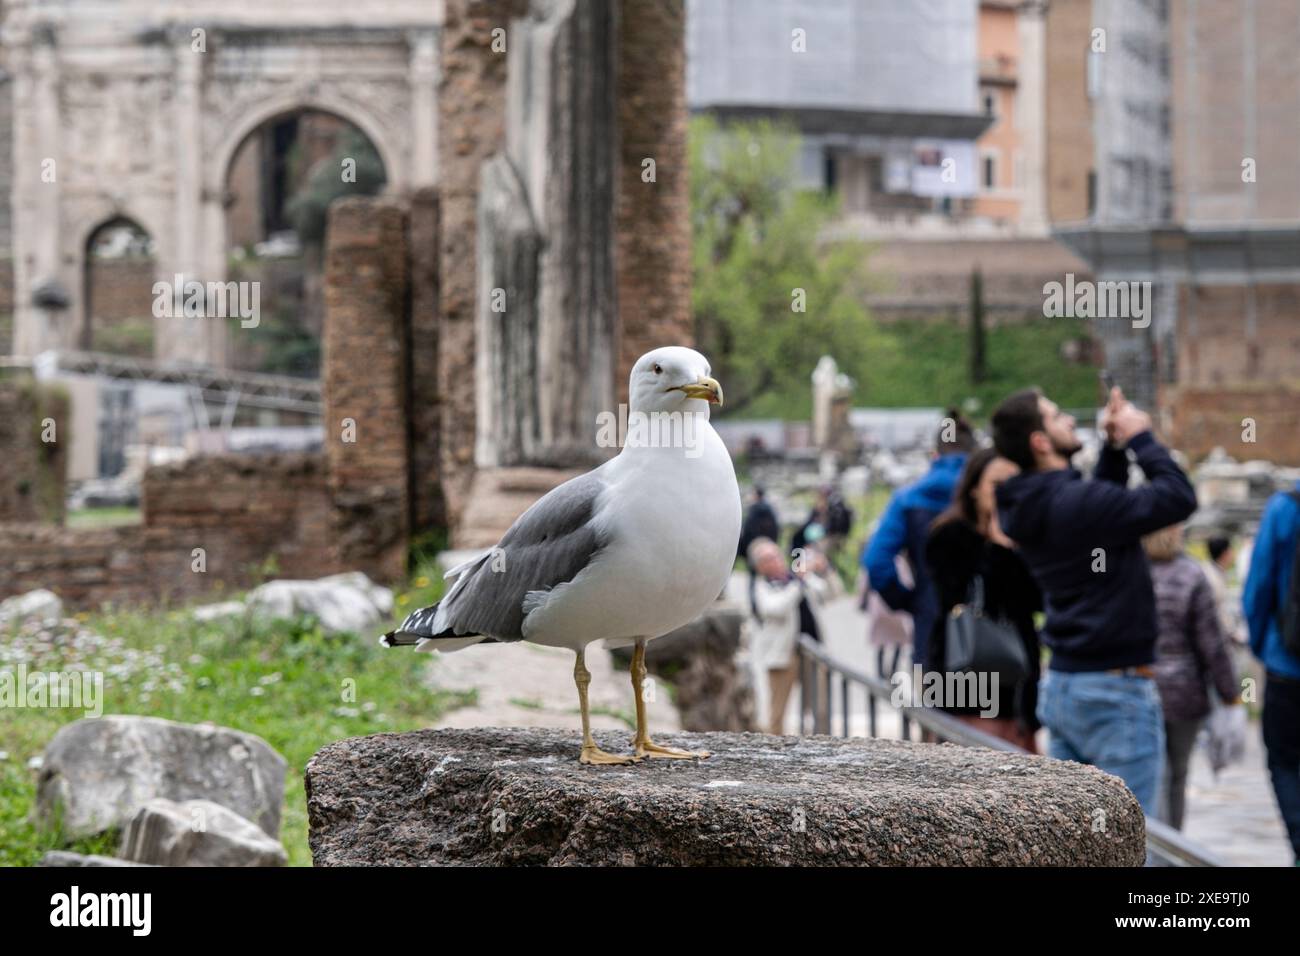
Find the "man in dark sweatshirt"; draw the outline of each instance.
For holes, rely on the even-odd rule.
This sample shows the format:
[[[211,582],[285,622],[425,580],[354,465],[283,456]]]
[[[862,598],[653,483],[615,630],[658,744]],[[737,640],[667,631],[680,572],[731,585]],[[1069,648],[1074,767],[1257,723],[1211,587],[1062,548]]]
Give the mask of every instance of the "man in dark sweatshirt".
[[[1050,756],[1092,764],[1123,779],[1148,815],[1154,816],[1165,745],[1161,706],[1152,671],[1157,635],[1156,605],[1150,572],[1140,539],[1145,535],[1188,518],[1196,508],[1195,493],[1185,474],[1152,435],[1150,418],[1113,390],[1101,422],[1108,440],[1090,482],[1070,466],[1070,459],[1080,448],[1074,420],[1034,388],[1007,397],[992,415],[993,436],[998,452],[1021,467],[1021,473],[1007,480],[997,491],[1000,526],[1017,544],[1045,597],[1046,621],[1040,638],[1051,650],[1050,666],[1039,687],[1038,718],[1050,731]],[[1127,488],[1130,451],[1149,481],[1139,488]]]

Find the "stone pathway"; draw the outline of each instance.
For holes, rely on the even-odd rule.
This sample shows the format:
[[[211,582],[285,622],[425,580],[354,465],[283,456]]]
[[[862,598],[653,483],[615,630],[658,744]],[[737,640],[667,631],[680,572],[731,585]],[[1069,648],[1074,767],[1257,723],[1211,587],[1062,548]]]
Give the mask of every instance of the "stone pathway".
[[[1216,779],[1204,754],[1198,750],[1194,755],[1190,771],[1184,832],[1191,838],[1211,849],[1229,864],[1244,866],[1291,866],[1292,854],[1275,800],[1267,768],[1258,721],[1253,721],[1247,739],[1248,746],[1244,762],[1225,769]]]
[[[567,650],[520,642],[509,644],[481,644],[448,654],[436,654],[430,665],[428,680],[433,688],[451,691],[477,691],[477,704],[449,711],[435,726],[460,728],[483,727],[546,727],[572,730],[575,741],[580,740],[581,725],[576,686],[573,679],[574,654]],[[615,669],[611,653],[596,643],[587,648],[585,663],[592,676],[589,691],[592,730],[630,730],[635,711],[629,672]],[[647,694],[647,720],[652,733],[680,731],[677,712],[666,693]]]

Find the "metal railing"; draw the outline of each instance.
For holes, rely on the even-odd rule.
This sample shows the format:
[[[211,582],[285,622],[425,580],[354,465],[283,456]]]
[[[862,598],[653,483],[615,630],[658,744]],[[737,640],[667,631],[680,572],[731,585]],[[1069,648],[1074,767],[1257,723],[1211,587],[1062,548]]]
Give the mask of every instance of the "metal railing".
[[[38,378],[50,378],[60,373],[86,375],[114,381],[132,381],[190,386],[206,401],[216,404],[226,404],[233,398],[245,406],[318,415],[322,412],[321,380],[284,375],[243,371],[196,364],[178,364],[112,354],[66,350],[52,350],[40,354],[30,363]]]
[[[835,659],[816,641],[803,634],[797,643],[800,692],[799,735],[807,733],[835,735],[833,704],[835,684],[839,684],[840,725],[838,736],[850,737],[851,698],[850,689],[854,686],[862,687],[866,694],[868,733],[870,737],[878,737],[878,707],[883,707],[900,715],[902,739],[909,739],[912,723],[943,741],[1021,754],[1029,753],[1012,743],[978,729],[940,710],[921,707],[895,707],[891,700],[895,687],[884,678],[852,668]],[[1148,816],[1146,820],[1146,845],[1150,861],[1158,865],[1175,866],[1224,866],[1224,862],[1177,830]]]

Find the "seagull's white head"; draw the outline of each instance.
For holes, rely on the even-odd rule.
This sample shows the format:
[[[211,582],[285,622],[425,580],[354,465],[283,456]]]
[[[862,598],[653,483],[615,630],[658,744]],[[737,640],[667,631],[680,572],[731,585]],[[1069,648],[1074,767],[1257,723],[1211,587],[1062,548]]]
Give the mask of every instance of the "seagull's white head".
[[[723,404],[722,386],[711,377],[709,362],[699,353],[686,347],[663,347],[644,354],[634,365],[631,373],[629,391],[631,411],[647,413],[658,412],[689,411],[702,412],[707,417],[709,404]]]

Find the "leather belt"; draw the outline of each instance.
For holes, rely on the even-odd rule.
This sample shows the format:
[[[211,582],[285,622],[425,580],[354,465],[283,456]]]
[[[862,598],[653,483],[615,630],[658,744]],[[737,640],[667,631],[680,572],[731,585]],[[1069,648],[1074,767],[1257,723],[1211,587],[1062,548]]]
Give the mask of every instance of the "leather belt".
[[[1155,679],[1155,673],[1153,665],[1140,665],[1126,668],[1109,669],[1104,673],[1120,676],[1136,676],[1149,679]]]

